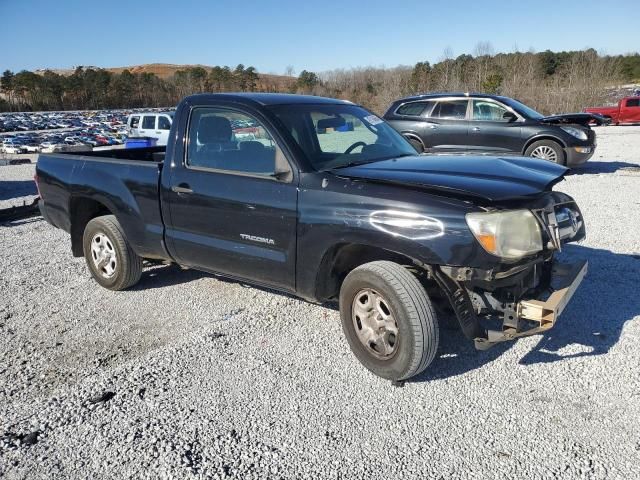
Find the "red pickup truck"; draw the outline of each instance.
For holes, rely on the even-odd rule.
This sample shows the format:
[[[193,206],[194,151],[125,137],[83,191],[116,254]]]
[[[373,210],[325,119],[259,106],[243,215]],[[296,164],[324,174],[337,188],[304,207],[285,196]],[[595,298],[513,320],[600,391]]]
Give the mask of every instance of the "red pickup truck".
[[[623,124],[629,124],[640,123],[640,96],[633,96],[631,97],[626,97],[620,100],[617,106],[611,107],[596,107],[584,109],[584,112],[590,113],[599,114],[606,118],[610,118],[612,123],[616,125]]]

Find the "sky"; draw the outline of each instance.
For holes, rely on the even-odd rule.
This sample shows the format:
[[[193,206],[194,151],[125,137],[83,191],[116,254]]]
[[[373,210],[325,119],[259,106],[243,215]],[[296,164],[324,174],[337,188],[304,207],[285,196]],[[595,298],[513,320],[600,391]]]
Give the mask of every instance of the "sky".
[[[640,22],[624,20],[638,17],[638,0],[535,0],[489,1],[367,0],[154,0],[112,1],[78,0],[0,0],[0,70],[33,70],[41,68],[70,68],[77,65],[111,67],[156,63],[254,66],[259,72],[281,74],[291,65],[297,74],[304,69],[317,72],[350,67],[412,65],[419,61],[438,62],[447,48],[455,55],[473,52],[478,42],[490,42],[495,52],[559,50],[576,50],[590,47],[608,55],[640,51]]]

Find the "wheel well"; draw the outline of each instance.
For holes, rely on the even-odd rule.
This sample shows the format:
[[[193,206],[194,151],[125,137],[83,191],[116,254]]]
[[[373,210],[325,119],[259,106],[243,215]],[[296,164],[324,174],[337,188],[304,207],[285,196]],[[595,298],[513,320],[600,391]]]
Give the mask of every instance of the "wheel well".
[[[413,139],[421,143],[424,151],[426,148],[426,147],[424,143],[420,137],[416,134],[411,132],[403,132],[402,134],[407,140],[412,139]]]
[[[551,136],[544,136],[540,137],[537,137],[530,140],[526,143],[522,151],[523,155],[526,151],[533,143],[544,140],[551,141],[552,141],[558,144],[563,148],[566,147],[566,146],[563,141],[555,137]],[[564,156],[564,151],[563,154]]]
[[[415,265],[414,259],[382,248],[360,244],[339,244],[329,249],[324,256],[317,274],[316,298],[323,301],[337,298],[343,281],[349,272],[361,265],[374,261],[386,260],[405,265]]]
[[[83,236],[85,228],[89,221],[100,216],[113,214],[104,204],[92,199],[81,197],[75,197],[71,199],[70,208],[72,252],[75,257],[79,257],[83,256]]]

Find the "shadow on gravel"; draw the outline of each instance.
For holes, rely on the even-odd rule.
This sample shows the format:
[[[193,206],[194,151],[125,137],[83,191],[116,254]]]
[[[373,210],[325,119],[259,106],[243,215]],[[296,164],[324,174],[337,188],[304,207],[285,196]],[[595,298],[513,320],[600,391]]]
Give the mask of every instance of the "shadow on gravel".
[[[615,162],[590,161],[582,166],[571,170],[569,174],[572,175],[600,174],[605,173],[614,173],[619,170],[628,169],[640,171],[640,165],[632,163],[615,161]]]
[[[564,256],[568,259],[574,257],[589,259],[589,271],[564,314],[554,328],[543,335],[537,346],[520,360],[520,364],[526,365],[559,361],[564,359],[606,354],[618,341],[625,323],[640,315],[640,297],[637,292],[640,279],[640,255],[617,254],[607,250],[590,248],[577,245],[572,245],[565,248]]]
[[[589,272],[555,327],[540,337],[539,343],[518,362],[522,365],[553,362],[573,358],[606,354],[619,340],[624,324],[640,314],[640,297],[637,292],[640,275],[640,255],[617,254],[607,250],[597,249],[576,245],[570,245],[565,248],[559,259],[566,261],[578,258],[586,258],[589,262]],[[447,378],[466,373],[494,360],[508,350],[515,343],[511,342],[500,343],[486,351],[476,351],[472,343],[458,330],[451,330],[441,327],[440,347],[436,358],[426,371],[409,381],[420,382]]]
[[[191,269],[185,270],[174,264],[168,265],[155,264],[150,267],[146,267],[139,282],[128,290],[133,291],[148,290],[182,284],[197,280],[210,275],[206,273]]]
[[[559,260],[568,261],[585,257],[589,262],[589,272],[555,327],[540,337],[538,344],[519,361],[521,365],[553,362],[571,358],[606,354],[618,341],[625,323],[640,314],[640,297],[637,293],[638,283],[640,279],[640,255],[617,254],[607,250],[597,249],[576,245],[565,246]],[[514,342],[499,343],[487,351],[476,351],[472,341],[467,340],[459,329],[448,329],[442,321],[440,347],[436,359],[424,373],[410,380],[412,382],[423,382],[457,376],[473,370],[496,359],[513,346]],[[182,284],[210,276],[220,281],[247,285],[241,282],[194,270],[183,270],[175,265],[157,265],[145,270],[141,280],[132,290],[144,290]],[[246,286],[271,293],[296,298],[291,295],[260,287]],[[326,303],[322,307],[337,310],[336,303]]]
[[[16,197],[20,197],[32,195],[37,195],[37,191],[35,183],[33,180],[25,180],[23,181],[0,181],[0,200],[8,200]]]
[[[41,221],[44,219],[38,215],[33,217],[23,218],[21,219],[4,221],[0,221],[0,227],[7,227],[9,228],[37,222]]]
[[[128,289],[132,291],[145,290],[160,288],[187,283],[202,278],[209,277],[221,282],[238,284],[245,288],[253,289],[262,291],[291,298],[299,299],[293,295],[283,292],[256,285],[252,285],[245,282],[201,271],[190,269],[185,270],[174,264],[166,265],[157,263],[150,266],[146,265],[140,281],[134,286]],[[332,308],[331,305],[322,305],[328,308]]]
[[[436,358],[423,373],[407,381],[412,383],[425,382],[453,377],[466,373],[494,360],[512,347],[513,342],[506,342],[500,343],[485,351],[476,350],[472,341],[468,340],[459,329],[449,329],[440,327],[440,343]]]

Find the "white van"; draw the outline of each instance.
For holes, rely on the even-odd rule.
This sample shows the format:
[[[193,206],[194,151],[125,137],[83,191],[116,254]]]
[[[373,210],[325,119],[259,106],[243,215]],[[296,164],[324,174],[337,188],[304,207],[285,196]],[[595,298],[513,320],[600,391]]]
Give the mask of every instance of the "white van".
[[[166,145],[168,140],[169,132],[172,124],[174,113],[172,112],[167,113],[147,112],[143,112],[129,115],[127,119],[127,126],[131,137],[150,137],[158,139],[156,145]]]

